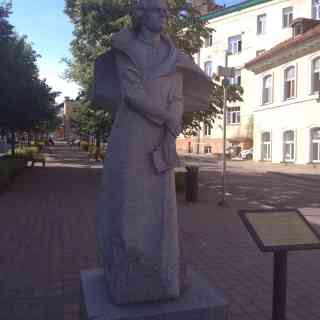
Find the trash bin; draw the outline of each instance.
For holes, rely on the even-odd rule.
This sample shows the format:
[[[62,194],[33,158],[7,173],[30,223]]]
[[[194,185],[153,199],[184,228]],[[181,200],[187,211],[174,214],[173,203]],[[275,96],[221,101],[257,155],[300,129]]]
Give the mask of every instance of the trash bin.
[[[198,183],[199,171],[199,167],[197,166],[186,166],[186,170],[187,170],[185,177],[186,181],[185,182],[186,197],[186,201],[192,202],[196,202],[198,199]]]

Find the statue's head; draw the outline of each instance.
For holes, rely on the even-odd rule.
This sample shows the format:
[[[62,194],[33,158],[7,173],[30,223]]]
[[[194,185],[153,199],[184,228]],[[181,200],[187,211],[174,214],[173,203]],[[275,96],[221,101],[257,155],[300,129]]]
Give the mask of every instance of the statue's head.
[[[135,2],[133,9],[131,18],[133,22],[133,27],[135,31],[139,31],[143,25],[149,30],[155,33],[160,33],[163,29],[167,21],[168,13],[167,5],[165,0],[139,0]]]

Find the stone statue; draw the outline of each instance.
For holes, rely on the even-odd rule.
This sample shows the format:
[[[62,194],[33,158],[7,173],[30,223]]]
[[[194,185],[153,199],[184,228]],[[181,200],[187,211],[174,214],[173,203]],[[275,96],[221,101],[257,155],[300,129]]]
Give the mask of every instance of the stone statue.
[[[179,162],[175,146],[176,137],[181,133],[182,112],[205,110],[209,105],[209,97],[211,90],[211,81],[191,59],[175,48],[173,43],[162,31],[167,19],[167,11],[166,2],[159,0],[139,0],[133,11],[133,30],[123,29],[112,37],[112,49],[98,57],[95,63],[93,97],[95,103],[110,109],[116,115],[109,142],[97,214],[97,223],[98,243],[104,266],[106,281],[113,303],[122,304],[161,300],[179,297],[185,286],[186,269],[182,260],[178,237],[177,207],[175,189],[174,168]]]

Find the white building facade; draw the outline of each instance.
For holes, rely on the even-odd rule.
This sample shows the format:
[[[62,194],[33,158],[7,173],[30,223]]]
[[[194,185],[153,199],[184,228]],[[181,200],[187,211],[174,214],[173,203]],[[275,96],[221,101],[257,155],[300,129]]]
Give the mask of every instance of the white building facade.
[[[276,163],[284,162],[301,164],[320,163],[320,101],[319,97],[320,83],[320,21],[305,19],[296,19],[292,27],[292,37],[286,41],[279,44],[261,56],[249,62],[246,66],[257,77],[253,89],[255,102],[254,109],[254,160],[269,161]]]
[[[256,104],[256,87],[257,77],[252,71],[245,69],[245,64],[273,47],[280,42],[291,37],[290,23],[296,18],[301,17],[320,19],[320,0],[248,0],[236,5],[214,11],[201,18],[207,22],[209,27],[214,29],[209,39],[205,41],[204,47],[200,51],[196,58],[197,63],[209,75],[216,73],[219,65],[225,66],[226,51],[228,51],[228,66],[235,68],[235,76],[231,81],[236,84],[240,84],[244,88],[243,102],[228,105],[227,118],[227,135],[228,145],[243,149],[250,147],[255,136],[253,132],[254,128],[254,112]],[[216,153],[222,152],[222,120],[217,119],[211,131],[204,127],[197,137],[190,139],[179,138],[177,142],[177,147],[180,151],[203,153],[209,152]]]

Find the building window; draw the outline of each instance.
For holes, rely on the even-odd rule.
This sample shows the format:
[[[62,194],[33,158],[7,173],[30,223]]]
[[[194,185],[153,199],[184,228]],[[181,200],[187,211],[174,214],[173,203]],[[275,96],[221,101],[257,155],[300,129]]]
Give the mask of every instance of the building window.
[[[256,56],[258,56],[262,54],[267,50],[263,49],[261,50],[257,50],[256,52]]]
[[[211,134],[211,126],[210,126],[206,124],[204,127],[204,135],[206,136],[210,136]]]
[[[320,91],[320,56],[312,61],[312,93],[314,93]]]
[[[271,133],[269,132],[265,132],[263,133],[262,134],[262,160],[269,161],[271,160]]]
[[[263,78],[263,85],[262,100],[262,104],[267,104],[272,102],[272,88],[273,90],[272,81],[272,76],[270,75],[268,75]]]
[[[210,61],[206,61],[208,62],[205,62],[204,66],[204,70],[206,74],[210,77],[212,76],[212,62]]]
[[[257,16],[257,33],[258,35],[263,34],[267,33],[266,32],[266,14],[262,14],[262,15]]]
[[[320,20],[320,0],[312,0],[312,18],[315,19]]]
[[[295,159],[295,135],[293,130],[288,130],[283,133],[283,140],[284,144],[283,148],[283,157],[285,162],[293,162]]]
[[[228,49],[229,53],[233,54],[237,54],[241,53],[242,49],[242,44],[241,35],[236,35],[238,36],[229,37],[228,40]]]
[[[282,27],[285,28],[289,27],[293,20],[293,7],[285,7],[287,8],[283,8],[282,13]]]
[[[227,123],[230,124],[240,124],[240,106],[236,106],[238,107],[231,107],[227,108]]]
[[[230,77],[230,84],[232,85],[236,85],[240,86],[241,84],[241,70],[239,69],[235,69],[234,71],[234,75],[231,79]]]
[[[204,66],[204,70],[206,74],[210,77],[212,76],[212,62],[210,61],[206,61],[208,62],[205,62]]]
[[[315,128],[311,130],[311,152],[312,162],[320,162],[320,128]]]
[[[213,35],[211,34],[207,37],[209,38],[205,38],[205,40],[204,44],[205,48],[210,47],[212,46],[213,42]]]
[[[212,153],[212,147],[210,146],[204,146],[204,153],[207,154]]]
[[[303,30],[302,23],[297,23],[294,27],[294,37],[295,37],[303,33]]]
[[[291,66],[292,67],[288,67],[284,72],[284,99],[289,99],[295,97],[296,83],[295,67]]]

